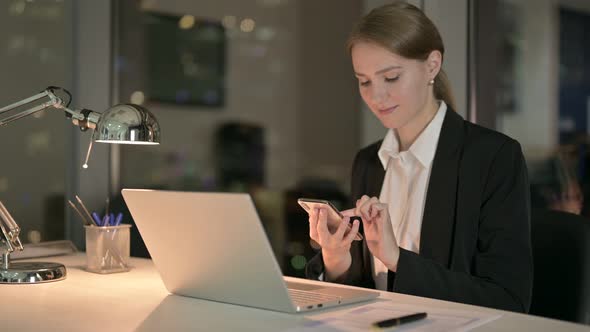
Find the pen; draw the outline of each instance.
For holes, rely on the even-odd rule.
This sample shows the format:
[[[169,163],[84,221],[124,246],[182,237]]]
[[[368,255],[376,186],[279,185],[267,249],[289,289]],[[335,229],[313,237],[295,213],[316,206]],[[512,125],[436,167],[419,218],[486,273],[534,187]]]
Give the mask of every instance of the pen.
[[[116,217],[114,226],[119,226],[121,222],[123,217],[123,213],[121,212],[119,212]]]
[[[103,215],[102,223],[101,227],[102,226],[106,227],[110,225],[109,224],[110,217],[107,213],[104,217]]]
[[[88,210],[81,199],[78,195],[75,195],[76,199],[84,212],[88,218],[92,225],[93,224],[94,226],[94,222],[93,219]]]
[[[376,322],[372,324],[373,327],[382,328],[387,328],[401,325],[403,324],[412,322],[423,319],[427,317],[426,311],[421,313],[417,313],[398,317],[384,320]]]
[[[68,200],[68,202],[70,206],[80,217],[84,223],[86,225],[90,225],[88,220],[85,217],[74,204],[71,200]]]
[[[93,219],[97,226],[102,226],[102,221],[99,216],[96,212],[93,212],[92,215]]]

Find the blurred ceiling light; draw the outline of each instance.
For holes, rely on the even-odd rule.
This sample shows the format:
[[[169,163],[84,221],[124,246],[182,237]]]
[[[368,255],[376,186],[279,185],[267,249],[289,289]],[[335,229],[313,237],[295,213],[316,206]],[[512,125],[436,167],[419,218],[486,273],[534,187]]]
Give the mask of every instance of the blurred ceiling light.
[[[194,16],[190,15],[183,15],[179,21],[179,27],[186,30],[191,28],[193,27],[195,23],[195,19]]]
[[[141,105],[144,103],[145,99],[145,94],[141,91],[135,91],[131,94],[130,98],[130,102],[133,104]]]
[[[227,29],[231,29],[235,28],[236,24],[236,20],[237,21],[235,16],[227,15],[229,16],[224,16],[222,19],[222,25]]]
[[[244,32],[251,32],[254,30],[255,26],[255,22],[253,19],[247,18],[245,19],[243,19],[240,24],[240,29]]]

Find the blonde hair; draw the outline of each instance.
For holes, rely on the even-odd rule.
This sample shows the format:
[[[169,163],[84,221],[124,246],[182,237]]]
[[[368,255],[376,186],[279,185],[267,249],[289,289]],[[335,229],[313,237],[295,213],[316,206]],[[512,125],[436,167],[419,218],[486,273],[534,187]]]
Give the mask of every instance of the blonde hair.
[[[404,58],[425,61],[433,50],[438,50],[444,57],[444,46],[438,30],[431,20],[418,8],[405,2],[394,2],[374,9],[360,20],[350,34],[347,44],[349,55],[353,47],[358,42],[367,42],[374,43]],[[448,78],[442,67],[434,81],[434,92],[435,98],[442,100],[452,109],[456,111],[456,105]]]

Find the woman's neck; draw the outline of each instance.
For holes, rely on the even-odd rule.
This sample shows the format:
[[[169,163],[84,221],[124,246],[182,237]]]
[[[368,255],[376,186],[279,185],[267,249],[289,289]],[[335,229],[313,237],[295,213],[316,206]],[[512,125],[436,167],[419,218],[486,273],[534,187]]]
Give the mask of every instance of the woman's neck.
[[[439,107],[438,101],[430,97],[429,101],[421,111],[403,127],[397,129],[396,132],[399,142],[399,146],[400,152],[408,150],[414,142],[435,116]]]

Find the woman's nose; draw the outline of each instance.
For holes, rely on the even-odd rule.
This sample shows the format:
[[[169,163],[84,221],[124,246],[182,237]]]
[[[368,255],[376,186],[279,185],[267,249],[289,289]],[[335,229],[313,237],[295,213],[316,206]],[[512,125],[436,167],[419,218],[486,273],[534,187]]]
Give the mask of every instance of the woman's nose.
[[[384,102],[387,98],[388,94],[386,90],[382,87],[376,86],[372,89],[371,97],[371,101],[375,104],[380,104]]]

